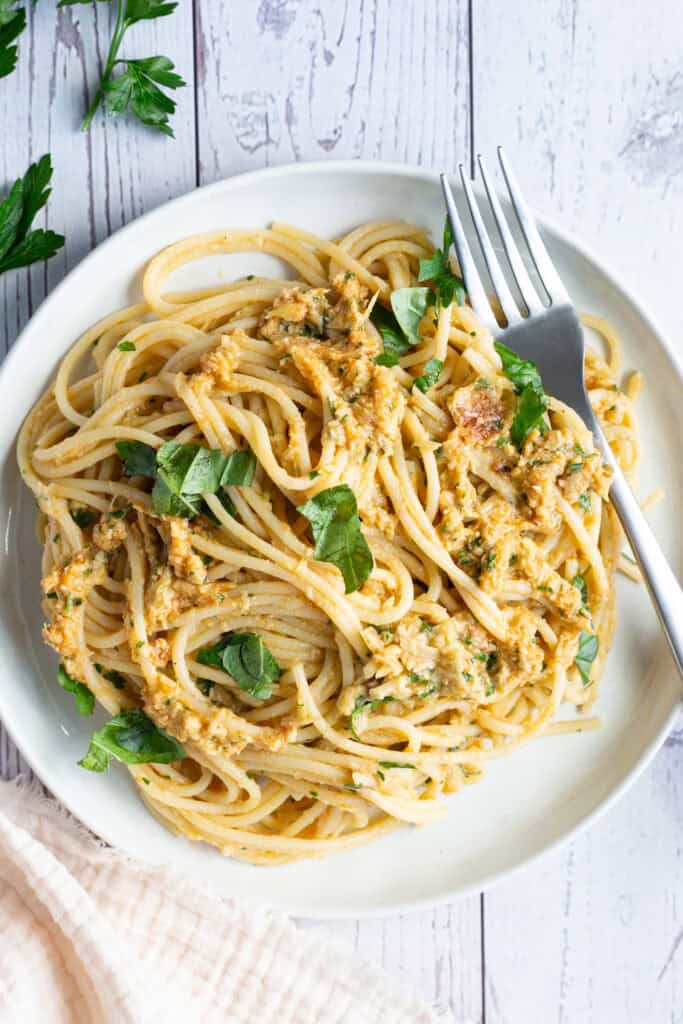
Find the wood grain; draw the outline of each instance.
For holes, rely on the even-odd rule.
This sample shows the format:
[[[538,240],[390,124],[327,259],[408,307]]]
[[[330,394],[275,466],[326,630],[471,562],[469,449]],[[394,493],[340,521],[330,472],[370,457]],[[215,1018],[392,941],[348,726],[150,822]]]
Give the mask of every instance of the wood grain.
[[[98,116],[88,136],[77,129],[111,32],[111,10],[104,4],[58,9],[46,4],[31,8],[16,75],[0,82],[0,122],[11,145],[0,146],[0,183],[10,181],[48,149],[53,153],[56,179],[45,222],[68,235],[65,251],[47,265],[0,277],[0,344],[5,351],[46,293],[99,241],[135,216],[200,183],[269,164],[336,158],[391,160],[449,167],[505,142],[536,207],[576,232],[617,267],[674,337],[683,329],[678,281],[683,223],[683,141],[680,12],[678,0],[653,0],[647,10],[630,0],[618,6],[575,0],[532,0],[504,6],[493,0],[210,0],[181,3],[174,17],[137,25],[126,40],[126,55],[167,54],[188,81],[173,121],[177,139],[167,140],[133,123]],[[572,1024],[683,1021],[683,721],[647,773],[620,804],[584,836],[491,892],[430,913],[367,921],[303,923],[305,927],[350,943],[367,958],[422,993],[448,1021],[505,1024],[554,1021]],[[0,728],[0,773],[9,778],[26,766]]]

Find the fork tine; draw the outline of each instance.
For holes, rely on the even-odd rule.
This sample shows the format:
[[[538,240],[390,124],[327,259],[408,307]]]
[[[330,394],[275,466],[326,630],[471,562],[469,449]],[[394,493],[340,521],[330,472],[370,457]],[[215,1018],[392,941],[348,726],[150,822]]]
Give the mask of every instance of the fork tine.
[[[530,278],[516,243],[513,237],[490,176],[482,156],[478,155],[477,159],[481,175],[508,261],[518,288],[530,314],[540,314],[545,309]]]
[[[510,197],[521,229],[542,283],[552,303],[570,301],[568,294],[553,264],[539,233],[502,147],[498,147],[498,154]]]
[[[470,213],[485,260],[493,286],[508,324],[521,322],[521,317],[515,300],[510,290],[492,245],[472,186],[463,164],[459,164],[459,172],[469,207]]]
[[[454,245],[466,288],[473,310],[486,327],[494,333],[498,333],[500,329],[487,297],[457,210],[452,192],[445,173],[441,173],[440,177],[449,219],[453,235]]]

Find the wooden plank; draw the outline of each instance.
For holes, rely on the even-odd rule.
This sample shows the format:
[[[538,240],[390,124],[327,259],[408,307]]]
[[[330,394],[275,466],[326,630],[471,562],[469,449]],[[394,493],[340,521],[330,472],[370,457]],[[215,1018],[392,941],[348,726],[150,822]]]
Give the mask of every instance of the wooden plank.
[[[469,77],[467,1],[443,4],[409,0],[398,5],[387,0],[349,0],[343,5],[330,0],[263,0],[258,4],[234,4],[227,0],[208,0],[197,7],[197,59],[200,180],[209,181],[244,170],[291,161],[333,158],[365,158],[451,166],[467,155],[469,140]]]
[[[683,324],[677,285],[683,213],[680,149],[680,34],[672,30],[681,14],[676,0],[655,0],[634,28],[635,5],[622,6],[618,17],[611,5],[582,5],[564,0],[535,0],[507,7],[503,28],[496,0],[481,0],[474,7],[474,140],[477,150],[494,156],[496,145],[503,142],[536,208],[573,230],[618,270],[676,339]],[[679,1020],[683,971],[682,849],[681,844],[683,729],[676,731],[643,779],[604,820],[570,846],[487,894],[485,902],[485,1021],[509,1024],[529,1020],[598,1022]]]
[[[65,248],[47,264],[0,276],[0,351],[4,354],[46,293],[101,240],[137,215],[195,186],[195,157],[192,11],[182,4],[173,17],[139,24],[130,31],[121,53],[125,56],[169,55],[190,85],[178,93],[179,108],[173,122],[177,137],[174,141],[126,119],[106,119],[99,114],[87,135],[78,130],[86,104],[86,87],[92,92],[110,38],[113,12],[108,4],[62,8],[27,5],[28,28],[20,40],[20,60],[15,74],[0,81],[0,118],[5,138],[13,143],[0,148],[0,181],[6,183],[23,174],[31,161],[51,151],[54,165],[53,190],[46,213],[39,215],[37,225],[48,225],[66,236]],[[0,726],[0,773],[9,778],[26,768]]]

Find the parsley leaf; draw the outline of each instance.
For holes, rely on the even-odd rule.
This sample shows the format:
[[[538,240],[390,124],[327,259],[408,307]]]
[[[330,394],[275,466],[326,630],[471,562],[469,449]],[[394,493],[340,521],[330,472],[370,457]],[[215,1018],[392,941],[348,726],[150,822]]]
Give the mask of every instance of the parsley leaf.
[[[425,365],[423,374],[414,379],[413,383],[423,394],[436,384],[443,369],[444,364],[442,360],[436,359],[430,359]]]
[[[40,229],[29,231],[31,224],[39,210],[45,205],[50,193],[49,183],[52,175],[51,156],[47,154],[30,166],[23,178],[17,179],[13,184],[8,195],[0,204],[0,273],[32,264],[37,261],[46,260],[55,254],[64,244],[64,237],[51,231]]]
[[[398,365],[399,359],[410,350],[411,345],[404,335],[393,313],[376,303],[372,311],[370,319],[379,331],[383,339],[383,353],[376,357],[375,364],[389,367]]]
[[[390,299],[393,311],[399,326],[408,340],[411,346],[419,345],[422,341],[419,331],[420,324],[429,307],[435,303],[435,295],[431,288],[424,287],[401,288],[391,293]]]
[[[107,770],[112,756],[126,764],[157,763],[167,764],[182,760],[186,756],[183,748],[176,739],[155,724],[141,708],[129,708],[114,716],[104,727],[93,734],[88,752],[78,764],[87,770],[103,772]]]
[[[591,666],[597,655],[599,647],[598,637],[585,631],[581,631],[577,652],[574,661],[576,666],[582,678],[585,687],[591,684],[590,675]]]
[[[139,441],[122,441],[115,444],[116,450],[124,465],[124,474],[129,477],[134,476],[144,476],[152,478],[156,477],[156,450],[151,446]]]
[[[571,584],[578,589],[581,595],[583,608],[588,608],[588,593],[586,581],[582,574],[577,573],[571,580]]]
[[[461,278],[452,272],[448,257],[448,253],[453,240],[449,220],[446,216],[444,227],[443,249],[436,249],[432,257],[420,260],[419,264],[418,281],[431,281],[438,294],[441,305],[448,308],[454,301],[460,306],[464,304],[466,294],[464,284]]]
[[[18,48],[15,42],[25,29],[26,25],[26,13],[24,7],[16,7],[16,0],[0,0],[0,78],[7,76],[13,72],[16,66],[18,58]]]
[[[240,689],[261,700],[268,699],[272,693],[272,684],[280,678],[281,670],[274,657],[257,634],[247,632],[230,634],[211,646],[200,649],[196,657],[200,663],[222,669],[234,679]]]
[[[80,507],[71,510],[70,513],[72,518],[77,525],[82,529],[89,527],[94,522],[96,515],[91,509]]]
[[[394,696],[387,696],[373,700],[365,696],[358,696],[356,700],[354,708],[350,716],[349,725],[350,732],[355,739],[360,742],[360,737],[357,731],[356,726],[359,716],[367,712],[371,712],[384,704],[395,700]]]
[[[120,60],[118,54],[126,31],[137,22],[172,15],[178,3],[168,3],[161,0],[117,0],[117,12],[115,25],[101,80],[82,125],[82,130],[87,131],[99,106],[103,103],[108,113],[119,114],[129,111],[143,123],[173,138],[173,131],[169,123],[169,116],[175,112],[176,102],[159,87],[175,90],[187,84],[175,71],[173,63],[165,56]],[[83,0],[60,0],[60,6],[83,2]],[[126,65],[122,74],[113,75],[117,65]]]
[[[388,769],[394,769],[398,768],[405,769],[416,769],[416,766],[414,764],[406,763],[400,763],[388,761],[379,761],[378,763],[381,768]]]
[[[515,415],[511,427],[510,436],[512,441],[517,447],[521,447],[530,431],[540,424],[548,407],[548,399],[544,392],[541,378],[534,363],[520,358],[515,353],[500,342],[495,342],[494,346],[501,359],[504,373],[514,386],[519,398]]]
[[[250,486],[253,481],[257,461],[252,449],[248,448],[243,450],[236,450],[227,457],[221,480],[221,486],[234,485]]]
[[[90,689],[83,683],[72,678],[67,672],[63,665],[60,664],[57,674],[57,678],[60,685],[67,692],[73,694],[78,713],[83,716],[87,716],[92,714],[94,708],[95,698]]]
[[[342,572],[346,594],[358,590],[370,575],[374,565],[372,554],[362,531],[354,493],[348,485],[343,484],[320,492],[297,509],[311,524],[315,545],[314,558],[334,565]]]
[[[247,486],[252,483],[256,465],[256,458],[250,449],[236,451],[227,456],[222,451],[204,448],[198,445],[168,441],[157,450],[144,443],[136,441],[116,442],[117,451],[124,464],[124,475],[129,476],[145,476],[154,480],[152,495],[153,510],[159,514],[191,518],[202,512],[216,521],[200,495],[214,492],[228,512],[236,518],[236,511],[230,497],[220,489],[227,484]]]

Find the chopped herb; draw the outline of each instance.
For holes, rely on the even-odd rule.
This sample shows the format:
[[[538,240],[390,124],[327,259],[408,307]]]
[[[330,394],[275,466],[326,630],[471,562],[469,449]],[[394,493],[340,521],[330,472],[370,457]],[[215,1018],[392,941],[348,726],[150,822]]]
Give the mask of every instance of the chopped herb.
[[[412,769],[416,770],[416,766],[411,763],[400,763],[389,761],[379,761],[378,763],[381,768],[386,769],[404,769],[402,768]]]
[[[519,398],[510,433],[513,443],[520,449],[530,431],[541,423],[548,406],[548,400],[543,390],[542,382],[535,364],[519,357],[502,343],[495,341],[494,346],[501,359],[504,372],[515,388]]]
[[[488,697],[492,696],[495,693],[496,689],[495,685],[492,683],[490,684],[489,684],[485,692],[485,696]]]
[[[314,555],[316,559],[334,564],[342,572],[346,594],[358,590],[370,575],[374,565],[372,554],[362,531],[355,497],[349,485],[343,484],[320,492],[297,509],[311,524],[315,544]]]
[[[583,608],[588,608],[588,593],[586,581],[582,574],[577,574],[571,579],[571,584],[578,589],[581,595]]]
[[[598,637],[585,631],[582,631],[579,638],[579,642],[577,652],[574,661],[583,681],[584,686],[590,685],[590,674],[591,666],[597,655],[599,647]]]
[[[83,716],[87,716],[92,714],[94,707],[95,699],[94,695],[88,687],[83,683],[72,678],[61,663],[57,673],[57,678],[60,685],[65,691],[73,694],[78,713]]]
[[[249,281],[254,280],[255,276],[254,274],[250,274],[246,276],[246,280]]]
[[[396,699],[392,696],[387,696],[377,699],[371,699],[366,696],[360,696],[356,698],[355,706],[350,716],[349,728],[352,735],[356,740],[360,741],[360,737],[357,732],[356,725],[359,716],[363,714],[372,712],[382,705]]]
[[[139,640],[135,645],[137,649],[139,649],[145,645],[146,641],[144,640]]]
[[[156,450],[151,446],[139,441],[123,441],[115,443],[116,450],[124,465],[124,474],[129,477],[134,476],[144,476],[154,478],[156,474]]]
[[[379,777],[381,781],[385,781],[385,776],[383,772],[377,768],[376,773],[378,777]]]
[[[462,672],[462,676],[464,680],[468,682],[472,681],[472,675],[468,672]]]
[[[130,509],[128,507],[124,507],[113,511],[109,513],[109,518],[115,520],[119,520],[124,519]]]
[[[197,678],[195,681],[196,686],[205,696],[209,696],[214,686],[214,682],[208,679],[204,678]]]
[[[497,555],[495,551],[489,551],[485,557],[483,561],[483,567],[484,571],[489,572],[494,568],[496,563]]]
[[[363,786],[359,784],[344,784],[344,788],[350,791],[355,792],[359,791]]]
[[[381,334],[383,341],[383,352],[373,360],[376,364],[390,367],[398,365],[399,359],[409,351],[411,345],[404,335],[394,315],[376,302],[370,317],[372,322]]]
[[[95,514],[92,510],[85,508],[77,508],[70,511],[71,516],[75,523],[82,529],[84,529],[91,525],[95,518]]]
[[[52,590],[52,591],[47,592],[46,597],[49,599],[57,599],[58,595],[56,591]]]
[[[132,341],[128,340],[124,340],[117,344],[118,351],[125,352],[136,351],[136,345]]]
[[[489,380],[484,377],[478,377],[474,385],[474,390],[485,390],[490,389],[491,385]]]
[[[201,648],[198,652],[197,659],[200,663],[223,669],[237,684],[240,689],[260,700],[266,700],[272,696],[272,684],[280,678],[281,670],[275,659],[263,642],[262,638],[254,633],[246,632],[229,634],[210,647]]]
[[[421,617],[421,622],[420,633],[432,633],[435,627],[432,623],[425,619]]]
[[[572,474],[581,470],[584,464],[583,461],[579,461],[568,464],[566,468],[568,473]]]
[[[443,369],[443,361],[438,359],[430,359],[425,365],[423,374],[414,379],[413,383],[423,394],[436,384]]]
[[[550,593],[553,593],[553,589],[551,586],[547,585],[539,585],[535,588],[539,591],[542,591]]]
[[[448,218],[446,218],[444,233],[443,248],[435,250],[434,255],[428,259],[421,259],[419,264],[418,281],[431,281],[438,293],[441,305],[448,307],[455,300],[458,305],[463,305],[465,300],[465,290],[463,281],[451,271],[448,255],[452,239]]]
[[[630,555],[626,552],[621,551],[621,557],[623,558],[632,565],[637,566],[636,560]]]
[[[479,652],[481,653],[476,653],[473,657],[477,660],[484,662],[487,662],[489,656],[487,652]]]
[[[309,479],[313,480],[317,478],[320,475],[318,470],[313,470],[309,472]]]
[[[186,756],[184,750],[177,740],[155,724],[141,708],[129,708],[114,716],[104,727],[93,734],[88,752],[78,764],[88,770],[102,772],[107,770],[112,756],[124,764],[163,763],[167,764],[182,760]]]
[[[425,699],[430,696],[437,691],[437,685],[432,684],[425,690],[417,694],[418,699]]]
[[[125,686],[125,679],[122,674],[115,670],[107,670],[100,663],[95,663],[94,667],[104,678],[111,682],[118,689],[123,689]]]
[[[582,509],[587,512],[591,512],[591,499],[590,492],[586,491],[580,496],[579,500],[579,504]]]

